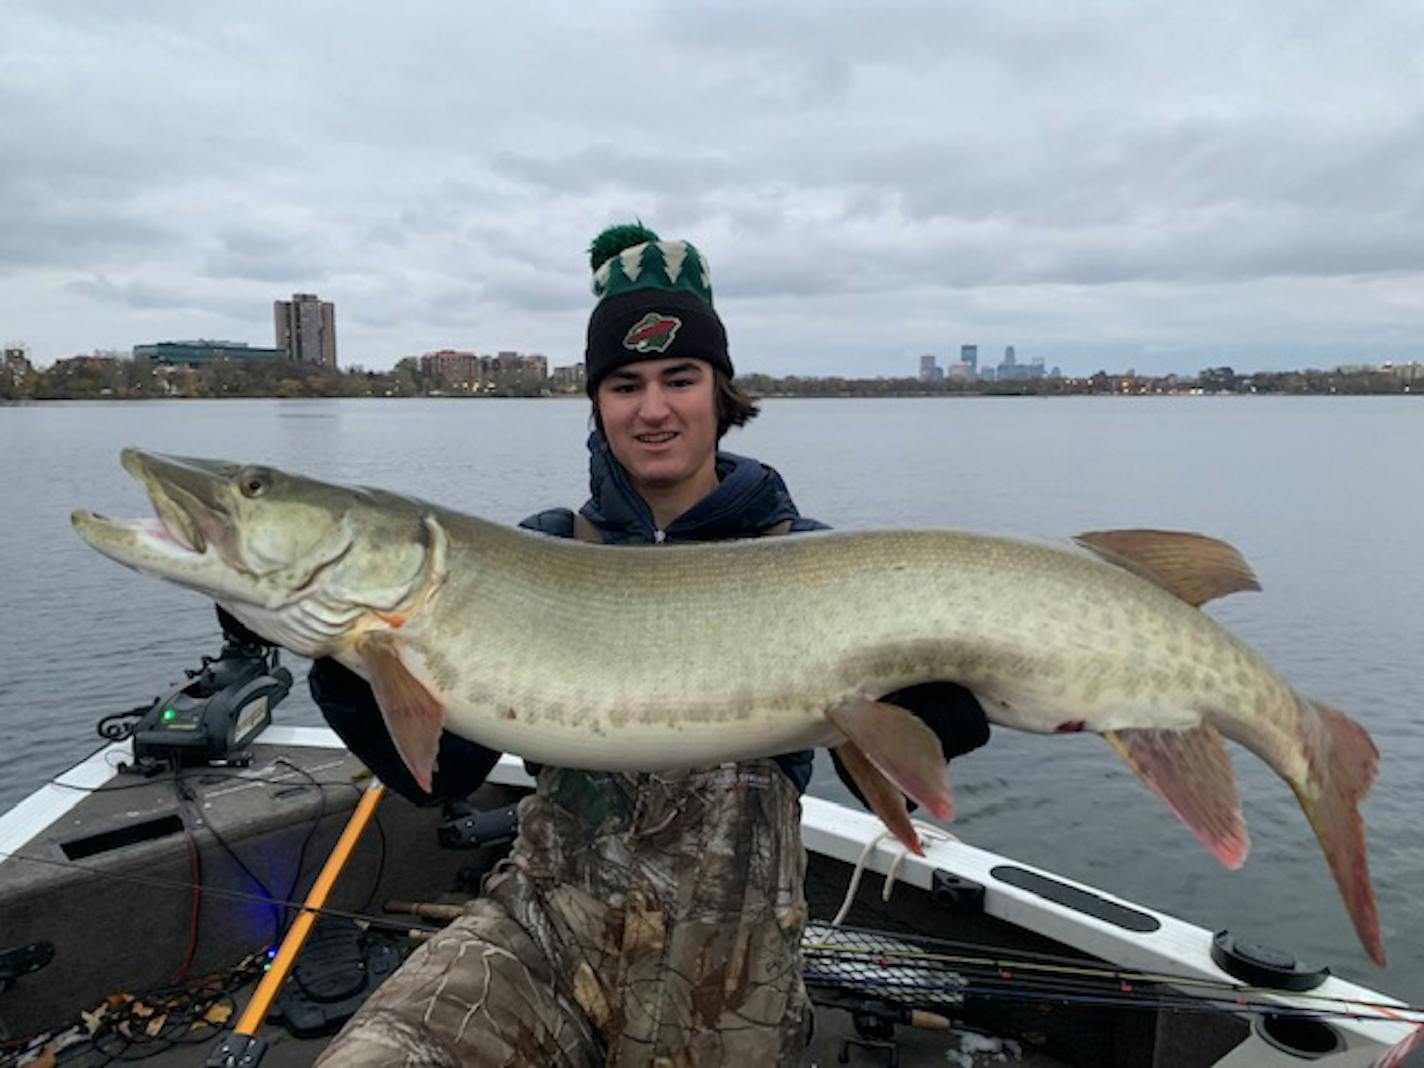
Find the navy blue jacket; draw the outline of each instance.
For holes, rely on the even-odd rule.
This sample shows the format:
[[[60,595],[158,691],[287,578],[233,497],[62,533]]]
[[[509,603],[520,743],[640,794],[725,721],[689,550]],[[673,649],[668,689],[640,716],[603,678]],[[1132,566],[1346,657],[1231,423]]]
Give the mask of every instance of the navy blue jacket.
[[[663,530],[658,530],[650,507],[633,488],[624,470],[614,457],[602,434],[595,431],[587,441],[590,457],[590,498],[579,511],[601,531],[606,544],[643,544],[667,541],[711,541],[754,537],[780,522],[791,520],[791,532],[830,529],[823,523],[801,516],[778,472],[755,460],[720,451],[715,458],[719,487]],[[572,511],[557,507],[534,515],[521,522],[522,527],[565,538],[574,537]]]
[[[723,452],[716,454],[719,487],[663,530],[657,528],[651,509],[635,490],[600,432],[590,435],[590,498],[579,511],[600,530],[608,544],[646,544],[667,541],[710,541],[752,537],[789,519],[791,533],[828,529],[823,523],[801,516],[778,472],[755,460]],[[495,751],[447,732],[442,733],[432,794],[422,792],[398,755],[367,683],[332,659],[316,660],[309,675],[310,692],[329,723],[346,744],[386,785],[419,804],[435,804],[464,797],[483,781],[500,756]],[[940,737],[947,758],[981,745],[987,738],[987,723],[972,694],[954,685],[933,683],[901,691],[886,698],[921,715]],[[531,515],[520,526],[564,539],[574,537],[574,514],[567,508],[554,508]],[[803,792],[811,776],[813,751],[805,750],[779,756],[776,761]],[[842,779],[859,796],[837,760]]]

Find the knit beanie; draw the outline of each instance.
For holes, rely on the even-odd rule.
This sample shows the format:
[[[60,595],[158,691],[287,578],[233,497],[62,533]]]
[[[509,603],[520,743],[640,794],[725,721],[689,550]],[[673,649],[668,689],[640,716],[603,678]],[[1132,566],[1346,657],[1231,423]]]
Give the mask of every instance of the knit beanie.
[[[585,358],[588,396],[595,396],[598,383],[611,371],[637,361],[680,356],[701,359],[733,377],[724,327],[714,308],[706,261],[689,241],[664,241],[640,223],[610,227],[597,236],[589,249],[593,278],[593,291],[598,300],[588,324]]]

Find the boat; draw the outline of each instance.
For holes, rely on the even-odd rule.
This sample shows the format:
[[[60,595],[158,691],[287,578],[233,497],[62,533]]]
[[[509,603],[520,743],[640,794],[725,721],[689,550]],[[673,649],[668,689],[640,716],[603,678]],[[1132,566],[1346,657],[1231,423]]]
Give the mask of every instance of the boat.
[[[816,1009],[816,1031],[806,1064],[929,1065],[1124,1068],[1358,1068],[1397,1060],[1424,1031],[1424,1012],[1281,951],[1199,926],[956,838],[941,828],[920,825],[925,855],[908,854],[870,813],[811,796],[803,798],[803,834],[808,856],[805,972]],[[240,1063],[218,1052],[371,778],[328,729],[272,724],[265,696],[262,716],[241,739],[241,751],[191,763],[136,758],[134,736],[111,741],[0,816],[0,1066],[143,1062],[154,1066]],[[471,897],[513,837],[518,801],[533,787],[522,762],[506,755],[465,806],[424,809],[392,795],[382,802],[321,911],[310,940],[260,1030],[264,1068],[309,1066],[340,1024],[405,955]]]

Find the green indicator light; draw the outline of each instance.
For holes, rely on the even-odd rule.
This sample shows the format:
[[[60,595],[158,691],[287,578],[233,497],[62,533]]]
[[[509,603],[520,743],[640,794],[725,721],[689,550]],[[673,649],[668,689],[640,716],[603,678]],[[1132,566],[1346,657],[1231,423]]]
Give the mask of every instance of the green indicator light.
[[[164,710],[162,717],[165,721],[173,719],[176,714],[175,710],[169,708]]]

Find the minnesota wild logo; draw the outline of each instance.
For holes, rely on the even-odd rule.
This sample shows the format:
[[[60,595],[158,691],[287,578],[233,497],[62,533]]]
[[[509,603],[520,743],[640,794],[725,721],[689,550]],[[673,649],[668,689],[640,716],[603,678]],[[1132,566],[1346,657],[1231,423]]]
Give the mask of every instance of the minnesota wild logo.
[[[681,319],[650,312],[630,329],[623,340],[623,346],[638,353],[663,352],[669,347],[682,324]]]

